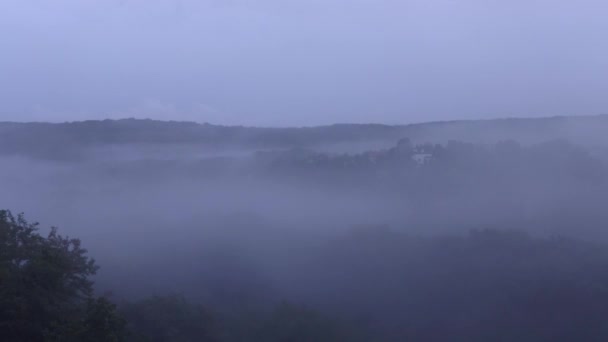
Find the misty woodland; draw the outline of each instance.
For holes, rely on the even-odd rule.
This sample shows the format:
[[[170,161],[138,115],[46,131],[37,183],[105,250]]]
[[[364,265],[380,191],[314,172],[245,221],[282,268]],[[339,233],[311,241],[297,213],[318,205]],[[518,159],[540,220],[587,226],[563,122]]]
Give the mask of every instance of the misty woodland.
[[[608,0],[0,0],[0,342],[608,342]]]
[[[89,121],[58,124],[36,123],[0,123],[0,130],[0,282],[0,341],[212,341],[216,342],[451,341],[608,341],[608,136],[608,116],[442,122],[401,126],[369,125],[339,125],[304,128],[255,128],[147,120]]]

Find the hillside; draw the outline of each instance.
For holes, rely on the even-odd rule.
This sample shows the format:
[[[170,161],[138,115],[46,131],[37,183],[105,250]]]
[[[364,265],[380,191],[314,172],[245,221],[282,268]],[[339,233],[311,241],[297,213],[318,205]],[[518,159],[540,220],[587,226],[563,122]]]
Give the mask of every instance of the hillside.
[[[490,143],[506,140],[516,140],[522,143],[535,143],[549,140],[566,139],[585,145],[603,146],[607,143],[605,133],[608,129],[608,116],[583,116],[579,117],[564,117],[436,122],[396,126],[377,124],[338,124],[327,126],[292,128],[265,128],[234,126],[222,126],[189,122],[161,121],[132,119],[72,122],[66,123],[28,123],[0,122],[0,155],[24,155],[49,159],[77,159],[87,155],[87,148],[99,148],[116,145],[178,145],[212,149],[219,148],[250,149],[307,147],[312,148],[327,148],[334,145],[381,143],[392,144],[405,136],[418,143],[431,142],[446,142],[450,140]]]

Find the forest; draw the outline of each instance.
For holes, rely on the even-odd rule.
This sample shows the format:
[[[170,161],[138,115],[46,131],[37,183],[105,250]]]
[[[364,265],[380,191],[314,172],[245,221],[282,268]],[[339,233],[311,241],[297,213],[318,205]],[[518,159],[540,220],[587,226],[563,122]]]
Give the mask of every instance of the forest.
[[[531,120],[530,126],[543,126],[547,139],[529,139],[523,121],[514,126],[509,121],[430,124],[424,128],[382,126],[269,130],[294,137],[274,144],[258,144],[243,138],[229,147],[211,144],[196,131],[205,127],[186,123],[121,121],[102,124],[120,126],[127,122],[146,134],[123,134],[103,126],[97,136],[90,131],[99,123],[51,124],[20,124],[18,129],[4,123],[3,139],[0,180],[0,341],[146,341],[307,342],[322,341],[604,341],[608,339],[608,210],[608,165],[604,150],[608,143],[599,136],[573,134],[589,121],[598,126],[604,117]],[[77,148],[79,158],[57,157],[63,143]],[[24,130],[49,137],[45,145],[23,138]],[[176,125],[192,131],[192,136],[169,133]],[[234,136],[222,131],[214,140],[235,142]],[[343,135],[319,133],[343,128]],[[240,134],[254,140],[267,135]],[[147,125],[161,127],[157,136]],[[484,133],[490,127],[503,135]],[[320,143],[292,143],[304,139]]]
[[[487,1],[475,0],[0,0],[0,342],[608,342],[608,0]]]

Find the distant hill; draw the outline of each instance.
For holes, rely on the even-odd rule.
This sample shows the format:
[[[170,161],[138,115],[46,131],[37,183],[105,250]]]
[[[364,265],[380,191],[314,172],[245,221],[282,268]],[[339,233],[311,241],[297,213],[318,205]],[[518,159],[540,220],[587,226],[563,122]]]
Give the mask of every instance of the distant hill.
[[[0,122],[0,155],[25,155],[55,159],[79,157],[87,148],[111,145],[152,144],[181,144],[217,148],[283,148],[327,146],[334,144],[360,143],[381,141],[393,143],[406,136],[416,143],[456,140],[480,143],[490,143],[503,140],[516,140],[524,144],[556,139],[566,139],[585,145],[608,145],[608,116],[581,116],[572,117],[528,118],[435,122],[396,126],[377,124],[338,124],[326,126],[295,128],[266,128],[235,126],[224,126],[184,122],[131,119],[71,122],[67,123],[28,123]]]
[[[608,144],[608,115],[598,115],[596,116],[579,116],[532,118],[513,118],[481,120],[434,122],[408,125],[403,127],[402,133],[414,141],[421,142],[431,141],[436,142],[455,140],[478,143],[492,143],[507,140],[514,140],[524,143],[534,143],[558,139],[565,139],[577,143],[587,145],[599,145]]]
[[[63,144],[72,143],[84,145],[146,143],[179,143],[240,146],[246,145],[263,146],[298,146],[314,144],[390,138],[399,134],[401,127],[382,125],[354,125],[346,124],[305,128],[265,128],[234,126],[222,126],[189,122],[162,121],[133,119],[90,121],[63,123],[26,123],[0,122],[0,140],[4,149],[37,144]]]

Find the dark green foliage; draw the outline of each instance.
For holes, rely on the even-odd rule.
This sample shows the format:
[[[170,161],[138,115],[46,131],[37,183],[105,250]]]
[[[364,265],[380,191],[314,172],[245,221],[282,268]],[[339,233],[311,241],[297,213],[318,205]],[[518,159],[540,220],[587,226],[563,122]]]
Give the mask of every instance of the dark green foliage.
[[[106,299],[92,297],[92,284],[87,277],[97,269],[76,241],[61,237],[54,229],[46,239],[38,235],[36,226],[5,211],[1,216],[0,341],[106,342],[135,341],[218,342],[312,342],[411,341],[605,341],[608,337],[608,329],[604,319],[608,316],[608,253],[603,245],[560,237],[538,238],[516,231],[476,230],[466,236],[414,237],[392,230],[386,226],[362,226],[324,246],[312,260],[298,269],[300,290],[290,294],[309,306],[283,303],[271,310],[250,307],[249,311],[224,313],[214,312],[181,296],[154,297],[122,305],[119,316],[115,305]],[[358,325],[343,317],[366,317]],[[214,309],[222,309],[220,301]]]
[[[605,246],[561,237],[537,238],[515,231],[477,230],[466,236],[423,238],[371,227],[366,234],[362,231],[331,243],[309,270],[301,270],[311,282],[306,283],[311,289],[309,300],[321,307],[332,308],[346,314],[359,313],[371,315],[376,335],[390,341],[604,341],[608,340],[608,327],[605,320],[608,315],[608,252]],[[315,288],[316,283],[324,284]]]
[[[246,312],[234,315],[221,315],[222,335],[221,341],[230,342],[329,342],[340,342],[344,341],[355,342],[370,341],[367,329],[362,326],[358,326],[352,322],[336,318],[318,310],[304,306],[287,302],[283,302],[268,310],[261,310]]]
[[[87,257],[78,240],[60,236],[54,228],[46,238],[38,234],[38,225],[27,222],[22,215],[15,217],[8,211],[0,211],[0,340],[9,342],[28,341],[77,342],[119,342],[123,341],[180,342],[250,341],[271,342],[289,341],[298,342],[316,341],[321,342],[357,341],[354,332],[314,311],[284,303],[271,313],[257,312],[244,320],[211,314],[201,306],[190,302],[181,296],[152,297],[138,302],[123,303],[120,316],[117,312],[117,307],[105,298],[94,298],[93,293],[93,282],[88,278],[98,270],[94,260]]]
[[[89,298],[84,308],[80,310],[81,317],[60,321],[60,323],[55,325],[45,337],[45,341],[68,342],[78,342],[82,341],[101,342],[118,342],[131,340],[130,335],[126,329],[126,321],[118,314],[116,305],[107,300],[106,298],[101,297],[99,298]]]
[[[130,330],[143,341],[158,342],[207,342],[218,341],[217,333],[213,317],[201,306],[190,303],[180,296],[171,296],[161,297],[157,296],[134,303],[125,303],[121,310],[124,316],[128,320]]]
[[[179,341],[186,342],[192,341],[255,342],[347,342],[365,341],[360,329],[329,318],[314,310],[286,303],[281,304],[269,312],[259,310],[255,312],[212,315],[200,305],[193,304],[180,296],[171,296],[161,297],[157,296],[132,303],[123,304],[121,312],[128,321],[133,339],[140,341],[159,342]]]
[[[15,218],[9,211],[0,211],[0,340],[5,341],[82,340],[91,341],[121,341],[120,320],[115,314],[115,309],[106,299],[93,299],[93,282],[89,279],[97,270],[94,260],[86,256],[86,250],[81,247],[79,240],[66,238],[58,234],[56,229],[52,229],[47,238],[38,234],[37,224],[28,223],[21,214]],[[83,338],[73,339],[75,335]]]
[[[351,326],[344,325],[323,315],[316,311],[287,303],[283,303],[276,308],[260,325],[252,335],[252,341],[260,342],[347,342],[362,341],[362,336],[357,333],[360,329],[355,329]]]
[[[87,303],[87,309],[85,318],[83,324],[82,340],[87,341],[103,341],[114,342],[123,341],[127,335],[126,330],[126,322],[122,317],[118,315],[116,305],[103,298],[89,299]]]

